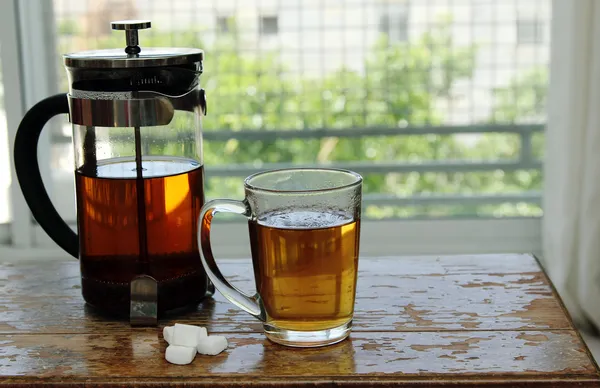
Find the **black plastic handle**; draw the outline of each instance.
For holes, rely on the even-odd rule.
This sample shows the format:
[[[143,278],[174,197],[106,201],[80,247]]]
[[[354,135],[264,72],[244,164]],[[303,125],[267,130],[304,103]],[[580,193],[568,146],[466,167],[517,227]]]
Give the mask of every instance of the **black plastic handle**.
[[[79,255],[79,243],[77,235],[60,216],[52,203],[44,186],[39,168],[37,153],[38,142],[42,129],[51,118],[59,114],[69,114],[69,108],[66,94],[58,94],[47,98],[34,105],[24,116],[19,126],[15,137],[14,150],[14,161],[17,178],[25,199],[35,219],[51,239],[67,252],[77,259]]]

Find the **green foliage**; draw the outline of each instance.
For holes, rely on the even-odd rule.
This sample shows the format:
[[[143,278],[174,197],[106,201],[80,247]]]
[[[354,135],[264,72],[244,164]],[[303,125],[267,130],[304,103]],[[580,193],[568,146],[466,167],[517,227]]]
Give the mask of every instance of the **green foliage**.
[[[74,36],[78,34],[79,28],[78,30],[78,25],[76,21],[72,19],[65,19],[60,21],[59,21],[56,28],[57,28],[57,32],[59,36]]]
[[[435,107],[436,101],[448,97],[455,82],[472,76],[477,48],[473,46],[457,47],[452,41],[449,23],[441,23],[410,44],[403,43],[391,44],[384,35],[374,44],[366,58],[364,74],[346,68],[342,68],[321,78],[311,78],[295,76],[275,51],[258,55],[240,54],[235,23],[231,20],[228,32],[209,48],[201,40],[202,32],[190,31],[174,34],[154,31],[144,35],[143,44],[149,47],[173,46],[206,48],[206,54],[202,83],[208,94],[209,112],[204,121],[204,131],[281,130],[331,128],[341,130],[379,126],[394,127],[437,125],[444,122],[444,117]],[[508,134],[483,134],[467,141],[462,137],[425,134],[414,136],[339,138],[282,140],[275,137],[264,141],[231,140],[204,143],[204,160],[206,165],[251,164],[259,167],[266,163],[323,163],[350,161],[362,161],[372,163],[406,161],[417,164],[434,161],[510,160],[517,158],[520,149],[519,136]],[[540,189],[541,175],[539,171],[519,171],[512,173],[492,172],[417,173],[368,174],[365,178],[364,193],[386,193],[402,197],[411,195],[504,193]],[[495,91],[495,104],[491,122],[517,122],[540,116],[545,105],[547,75],[542,68],[514,79],[507,87]],[[541,211],[536,205],[510,204],[474,206],[468,205],[448,205],[396,207],[367,207],[366,215],[376,217],[400,217],[466,215],[537,215]],[[207,197],[242,197],[241,178],[208,178]],[[94,42],[89,48],[114,48],[123,46],[122,34],[113,33]],[[533,156],[541,156],[543,137],[535,135]]]
[[[544,119],[546,102],[548,79],[548,73],[547,68],[536,68],[515,77],[506,87],[496,90],[494,94],[495,103],[490,121],[505,123],[540,123]],[[509,159],[518,159],[522,148],[519,137],[496,134],[483,134],[471,152],[474,157],[480,157],[491,154],[502,155]],[[525,170],[513,172],[503,173],[503,180],[494,183],[498,192],[541,191],[543,179],[542,172],[538,170]],[[544,141],[543,133],[537,133],[532,136],[531,143],[531,154],[536,161],[543,158]],[[541,211],[535,207],[530,207],[526,215],[534,214],[539,215]],[[491,181],[482,185],[483,190],[494,186]]]
[[[433,105],[435,98],[446,96],[454,80],[470,76],[473,66],[474,48],[450,50],[448,26],[444,25],[422,37],[415,45],[391,45],[384,36],[373,46],[365,64],[368,76],[344,68],[318,79],[290,79],[285,65],[274,54],[257,57],[240,57],[231,46],[233,42],[228,39],[212,50],[216,57],[207,56],[205,84],[213,105],[212,112],[206,119],[206,129],[211,130],[228,129],[232,130],[253,129],[271,130],[332,128],[341,130],[377,126],[403,126],[441,123],[443,118],[435,112]],[[347,161],[384,162],[405,160],[417,163],[430,160],[460,159],[463,155],[461,145],[451,136],[424,135],[424,136],[367,137],[355,139],[333,137],[319,140],[273,140],[256,142],[235,140],[205,144],[205,160],[207,164],[292,162],[297,163],[323,163]],[[365,193],[385,193],[404,196],[433,191],[442,186],[438,177],[415,174],[373,174],[365,177]],[[222,195],[216,185],[210,194]]]
[[[497,122],[529,122],[545,118],[545,112],[548,82],[548,70],[544,67],[540,68],[535,68],[518,76],[510,82],[508,86],[496,90],[494,94],[495,100],[494,110],[492,116],[492,121]]]

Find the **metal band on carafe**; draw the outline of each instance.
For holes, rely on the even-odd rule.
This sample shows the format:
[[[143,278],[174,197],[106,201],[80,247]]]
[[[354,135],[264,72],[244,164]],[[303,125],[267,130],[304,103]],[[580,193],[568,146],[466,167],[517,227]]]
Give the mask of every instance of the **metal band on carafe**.
[[[205,93],[203,89],[195,89],[180,97],[170,97],[151,92],[137,92],[138,96],[143,98],[111,99],[109,97],[124,98],[132,92],[103,93],[96,95],[92,92],[79,92],[74,90],[68,97],[71,123],[86,126],[113,127],[139,127],[168,125],[172,120],[176,110],[187,111],[194,111],[200,108],[202,113],[206,115],[206,104]]]

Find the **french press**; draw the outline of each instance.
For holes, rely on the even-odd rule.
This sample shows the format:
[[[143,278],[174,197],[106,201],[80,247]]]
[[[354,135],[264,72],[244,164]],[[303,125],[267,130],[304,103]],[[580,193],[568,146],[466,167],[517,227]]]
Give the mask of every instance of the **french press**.
[[[14,156],[17,177],[25,199],[36,221],[57,244],[80,261],[82,294],[87,303],[105,312],[130,316],[131,324],[155,324],[159,313],[196,304],[215,291],[202,268],[196,239],[197,219],[204,201],[201,119],[206,113],[205,94],[198,81],[202,72],[203,50],[180,48],[139,48],[137,30],[150,28],[150,21],[120,21],[111,23],[113,30],[125,30],[127,48],[70,53],[63,56],[69,82],[69,92],[44,99],[26,113],[16,133]],[[37,143],[43,127],[51,117],[68,112],[73,131],[78,234],[73,232],[54,208],[43,185],[37,158]]]

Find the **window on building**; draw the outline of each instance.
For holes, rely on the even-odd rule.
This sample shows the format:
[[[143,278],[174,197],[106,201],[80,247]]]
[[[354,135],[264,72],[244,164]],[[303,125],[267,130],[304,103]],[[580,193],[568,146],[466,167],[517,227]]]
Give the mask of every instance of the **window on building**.
[[[230,26],[231,18],[227,16],[217,16],[216,23],[216,32],[220,34],[226,34],[230,32]]]
[[[408,29],[409,25],[409,9],[407,4],[393,4],[383,8],[380,13],[379,22],[379,32],[388,35],[390,42],[404,42],[408,41],[409,35]]]
[[[516,21],[517,35],[517,44],[540,44],[544,43],[544,25],[540,20],[536,19],[519,19]]]
[[[270,36],[277,35],[279,31],[279,24],[277,16],[260,16],[260,36]]]

